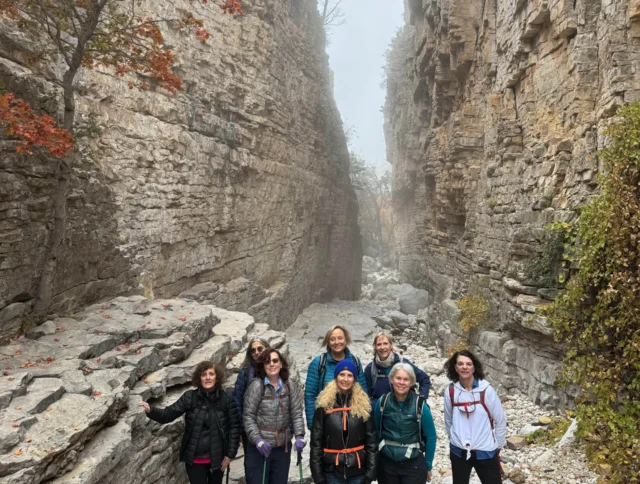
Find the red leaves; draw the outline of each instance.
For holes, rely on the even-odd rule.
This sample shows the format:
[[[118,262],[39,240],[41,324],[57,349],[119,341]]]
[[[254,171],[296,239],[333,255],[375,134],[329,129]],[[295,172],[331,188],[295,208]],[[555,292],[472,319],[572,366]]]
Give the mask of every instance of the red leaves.
[[[242,14],[244,13],[242,9],[241,2],[238,0],[225,0],[221,7],[225,14],[229,13],[230,14]]]
[[[22,100],[16,99],[13,92],[0,96],[0,126],[4,127],[9,135],[21,140],[16,151],[31,154],[34,146],[40,146],[48,150],[51,155],[63,158],[73,145],[73,137],[68,131],[56,127],[55,121],[49,115],[37,115],[28,104]]]

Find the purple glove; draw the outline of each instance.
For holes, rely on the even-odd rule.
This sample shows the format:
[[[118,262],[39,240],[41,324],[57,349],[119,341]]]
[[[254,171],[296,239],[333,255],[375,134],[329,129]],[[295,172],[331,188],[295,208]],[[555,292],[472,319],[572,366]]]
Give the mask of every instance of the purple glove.
[[[269,457],[271,451],[271,447],[270,444],[261,438],[257,438],[255,442],[258,451],[262,454],[265,459]]]
[[[296,436],[296,439],[294,444],[294,448],[296,452],[301,453],[305,445],[305,443],[302,437],[300,436]]]

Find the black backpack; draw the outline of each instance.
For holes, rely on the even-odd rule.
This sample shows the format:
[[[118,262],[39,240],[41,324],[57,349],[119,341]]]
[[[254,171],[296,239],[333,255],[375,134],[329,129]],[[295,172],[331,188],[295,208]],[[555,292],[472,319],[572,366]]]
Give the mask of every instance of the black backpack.
[[[418,398],[416,404],[416,417],[420,442],[420,451],[424,453],[426,446],[426,441],[422,431],[421,420],[423,408],[424,403],[428,406],[425,399],[422,395],[417,395]],[[380,400],[380,423],[379,432],[380,438],[382,435],[382,429],[383,423],[384,409],[387,400],[391,392],[390,392],[383,395]]]

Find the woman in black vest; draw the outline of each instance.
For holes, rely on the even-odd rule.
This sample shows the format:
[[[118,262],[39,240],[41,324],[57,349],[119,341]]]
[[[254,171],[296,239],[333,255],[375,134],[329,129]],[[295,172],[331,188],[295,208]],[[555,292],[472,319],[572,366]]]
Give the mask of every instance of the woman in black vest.
[[[224,376],[224,368],[205,360],[197,365],[192,376],[192,383],[198,389],[187,391],[173,404],[165,408],[151,408],[147,402],[139,402],[150,419],[162,424],[171,422],[185,414],[185,427],[180,452],[180,460],[185,462],[187,475],[191,484],[221,484],[223,474],[238,451],[240,435],[240,422],[235,402],[222,388]]]
[[[344,359],[337,363],[334,373],[334,380],[325,387],[316,400],[316,409],[313,416],[310,450],[310,465],[313,479],[316,484],[370,484],[376,477],[376,438],[368,395],[357,382],[358,368],[350,359]]]

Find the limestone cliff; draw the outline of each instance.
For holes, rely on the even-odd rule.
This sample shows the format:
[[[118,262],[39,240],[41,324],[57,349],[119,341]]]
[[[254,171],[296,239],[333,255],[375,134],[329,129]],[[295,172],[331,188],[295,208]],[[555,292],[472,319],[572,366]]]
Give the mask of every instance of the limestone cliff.
[[[348,178],[348,154],[339,114],[334,103],[322,29],[314,0],[244,0],[245,15],[232,17],[214,9],[203,16],[213,37],[204,45],[174,30],[165,33],[177,56],[184,89],[175,95],[159,90],[141,92],[127,88],[127,80],[116,80],[110,72],[84,71],[78,81],[78,130],[90,134],[78,140],[83,159],[74,167],[63,258],[58,261],[50,312],[67,313],[84,304],[113,295],[143,290],[157,297],[173,296],[199,283],[224,283],[241,277],[260,287],[261,298],[252,301],[276,327],[286,327],[310,302],[335,297],[350,299],[359,296],[360,250],[356,200]],[[10,144],[4,143],[0,157],[0,337],[19,331],[23,313],[31,308],[41,272],[46,241],[51,232],[53,209],[50,198],[56,186],[51,162],[15,155]],[[3,87],[53,115],[60,111],[60,91],[51,80],[60,73],[37,56],[37,49],[7,22],[0,23],[0,78]],[[188,8],[188,0],[146,3],[156,17],[175,18],[180,9]]]
[[[394,202],[397,215],[397,264],[408,280],[430,291],[436,300],[426,318],[444,346],[457,340],[456,307],[454,301],[467,292],[470,284],[485,283],[498,310],[492,329],[474,334],[472,339],[491,369],[491,376],[509,389],[518,387],[543,404],[559,404],[567,397],[553,386],[562,350],[554,344],[544,320],[531,315],[553,292],[534,286],[523,277],[522,268],[541,248],[542,227],[553,220],[569,220],[576,216],[572,209],[587,200],[594,190],[598,165],[596,150],[603,142],[602,130],[619,105],[640,99],[640,3],[636,0],[605,2],[593,0],[406,0],[406,25],[395,41],[388,68],[388,90],[385,112],[387,148],[394,174]]]

